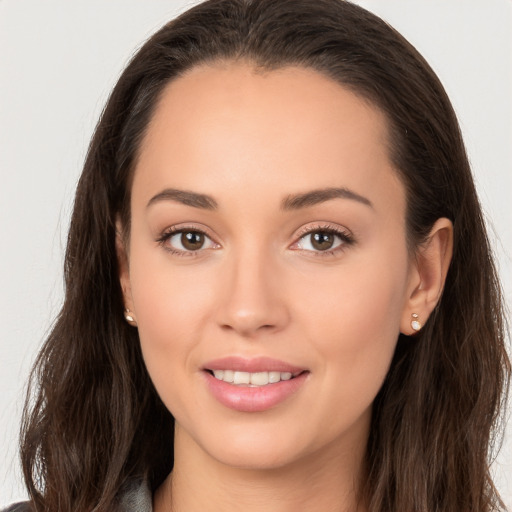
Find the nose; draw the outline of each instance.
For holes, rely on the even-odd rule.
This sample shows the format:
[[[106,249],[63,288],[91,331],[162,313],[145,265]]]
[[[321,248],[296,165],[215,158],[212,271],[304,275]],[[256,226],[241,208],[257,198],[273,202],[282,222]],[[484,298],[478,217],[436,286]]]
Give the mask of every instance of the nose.
[[[286,289],[283,285],[282,274],[274,261],[269,257],[265,257],[254,252],[233,257],[233,261],[227,263],[222,276],[222,289],[218,312],[218,324],[222,329],[235,332],[239,335],[248,338],[254,338],[264,333],[278,332],[284,328],[289,321],[289,309],[287,305]]]

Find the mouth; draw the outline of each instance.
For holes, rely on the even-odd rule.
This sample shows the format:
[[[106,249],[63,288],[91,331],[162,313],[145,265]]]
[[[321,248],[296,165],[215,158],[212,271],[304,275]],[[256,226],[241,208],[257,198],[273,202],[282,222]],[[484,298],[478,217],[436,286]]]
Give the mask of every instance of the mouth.
[[[305,370],[296,372],[265,371],[251,372],[223,369],[218,369],[214,370],[210,369],[205,370],[216,379],[224,382],[238,386],[257,387],[261,387],[276,384],[282,381],[288,381],[297,377],[306,371]]]
[[[208,389],[216,400],[226,407],[241,412],[262,412],[276,407],[287,401],[306,385],[310,371],[279,360],[266,357],[260,357],[248,359],[236,356],[230,356],[207,363],[202,369]]]

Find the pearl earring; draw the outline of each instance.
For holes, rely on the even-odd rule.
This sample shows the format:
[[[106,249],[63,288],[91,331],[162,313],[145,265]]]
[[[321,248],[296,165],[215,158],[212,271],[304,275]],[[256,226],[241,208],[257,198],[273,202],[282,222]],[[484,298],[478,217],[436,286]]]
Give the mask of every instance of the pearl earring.
[[[124,312],[124,316],[127,322],[132,323],[136,323],[136,322],[131,312],[127,307]]]
[[[419,318],[418,314],[414,313],[412,314],[411,327],[412,329],[417,332],[418,331],[422,328],[422,326],[418,319]]]

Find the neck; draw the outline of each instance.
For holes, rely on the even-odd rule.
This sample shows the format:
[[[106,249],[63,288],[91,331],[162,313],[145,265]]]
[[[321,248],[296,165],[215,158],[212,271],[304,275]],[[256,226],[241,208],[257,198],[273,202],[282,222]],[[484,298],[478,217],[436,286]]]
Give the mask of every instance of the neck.
[[[154,512],[200,512],[207,511],[238,512],[241,508],[245,512],[261,511],[276,512],[361,512],[365,509],[358,503],[357,494],[361,473],[366,439],[351,444],[349,449],[341,449],[339,442],[324,447],[321,453],[316,452],[282,467],[258,469],[228,466],[210,457],[177,425],[175,440],[175,464],[172,472],[155,494]]]

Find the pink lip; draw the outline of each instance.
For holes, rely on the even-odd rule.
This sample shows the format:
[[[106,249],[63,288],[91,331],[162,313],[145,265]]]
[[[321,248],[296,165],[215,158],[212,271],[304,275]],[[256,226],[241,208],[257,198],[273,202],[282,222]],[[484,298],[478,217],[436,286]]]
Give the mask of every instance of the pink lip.
[[[253,373],[267,371],[289,372],[293,374],[297,374],[305,371],[305,368],[297,367],[279,360],[266,357],[260,357],[248,359],[237,356],[231,356],[214,360],[206,363],[202,368],[206,370],[227,370],[241,371]]]
[[[241,412],[261,412],[273,408],[294,394],[306,381],[309,371],[280,361],[264,357],[252,359],[246,359],[238,357],[228,357],[209,362],[204,367],[204,374],[209,391],[223,405],[231,409]],[[228,383],[215,378],[208,370],[219,370],[228,369],[253,373],[267,371],[289,372],[296,376],[291,379],[259,387],[253,387]]]

